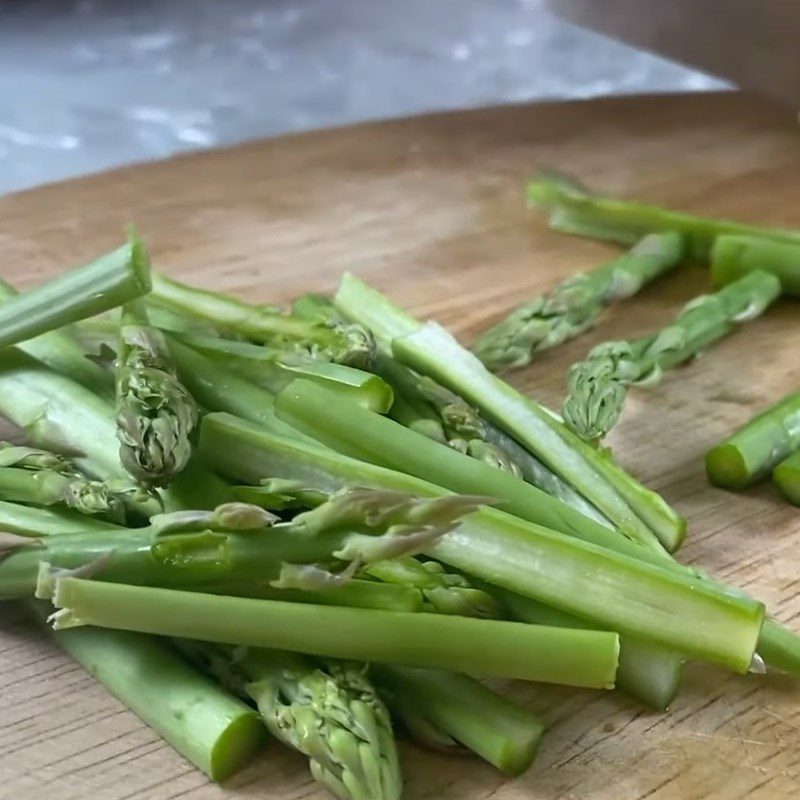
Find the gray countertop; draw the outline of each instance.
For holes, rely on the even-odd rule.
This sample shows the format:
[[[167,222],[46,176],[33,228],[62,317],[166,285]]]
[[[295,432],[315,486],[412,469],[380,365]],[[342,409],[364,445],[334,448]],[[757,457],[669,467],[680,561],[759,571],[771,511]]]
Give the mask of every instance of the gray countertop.
[[[171,0],[26,0],[8,0],[0,5],[0,193],[137,161],[279,133],[420,112],[544,98],[568,98],[656,91],[697,91],[725,86],[716,80],[553,19],[544,9],[542,0]]]

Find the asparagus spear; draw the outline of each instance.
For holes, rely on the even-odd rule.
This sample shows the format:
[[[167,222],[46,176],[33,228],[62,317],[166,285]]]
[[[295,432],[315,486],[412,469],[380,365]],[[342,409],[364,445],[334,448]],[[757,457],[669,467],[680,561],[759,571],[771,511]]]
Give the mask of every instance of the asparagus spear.
[[[158,639],[140,634],[85,627],[72,630],[49,631],[55,643],[76,661],[173,747],[214,781],[223,781],[244,767],[261,749],[266,738],[266,729],[251,708],[194,670]],[[47,616],[47,605],[29,603],[33,616],[43,623]]]
[[[368,367],[374,354],[374,343],[368,331],[359,326],[337,321],[310,320],[294,315],[288,315],[270,308],[250,305],[232,297],[191,287],[161,275],[153,274],[153,297],[165,305],[210,321],[215,325],[255,341],[267,343],[287,353],[292,352],[333,361],[356,367]]]
[[[724,235],[716,238],[711,251],[711,266],[712,280],[715,286],[724,286],[753,271],[764,271],[769,272],[780,278],[784,295],[800,296],[800,240],[791,243],[778,241],[758,236],[746,236]]]
[[[178,641],[178,647],[195,663],[241,695],[253,701],[270,731],[282,742],[308,756],[312,776],[341,800],[399,800],[402,789],[402,777],[388,711],[358,665],[342,664],[327,670],[301,655],[273,650],[228,647],[198,642]]]
[[[446,535],[424,553],[462,572],[570,612],[603,627],[658,642],[671,649],[725,664],[742,671],[749,669],[764,610],[761,604],[699,579],[690,571],[598,525],[607,547],[632,551],[625,555],[595,546],[570,536],[564,536],[493,509],[481,509],[463,520],[457,531]],[[279,436],[227,414],[212,414],[205,418],[201,433],[200,451],[208,463],[232,479],[256,483],[264,475],[279,474],[326,492],[349,486],[361,486],[410,492],[418,496],[442,496],[447,491],[425,481]]]
[[[445,615],[408,613],[290,603],[103,582],[68,576],[40,580],[37,590],[40,597],[51,597],[59,611],[50,617],[56,630],[87,625],[246,646],[274,648],[324,657],[463,670],[471,674],[514,678],[597,688],[613,687],[617,664],[618,636],[612,633],[533,626],[520,623]]]
[[[728,220],[705,218],[630,201],[615,199],[592,193],[576,181],[555,173],[543,173],[528,185],[528,197],[530,204],[550,213],[550,227],[559,231],[632,245],[643,235],[656,232],[675,231],[686,237],[689,255],[698,258],[706,258],[717,236],[729,234],[750,235],[781,242],[800,243],[800,234],[795,231],[760,227]]]
[[[386,692],[390,707],[406,720],[411,716],[424,720],[439,733],[439,738],[448,737],[472,750],[504,773],[514,776],[522,774],[533,763],[544,728],[541,721],[533,714],[472,678],[460,674],[391,665],[375,665],[371,671],[380,688]]]
[[[790,394],[752,418],[724,441],[710,450],[706,456],[706,468],[709,479],[715,485],[730,489],[742,489],[768,476],[777,465],[800,447],[800,391]]]
[[[628,253],[591,271],[570,277],[551,291],[519,306],[502,321],[482,334],[473,347],[473,351],[489,369],[516,368],[528,365],[537,353],[557,346],[577,336],[594,325],[604,306],[632,297],[648,283],[679,264],[683,257],[684,243],[680,234],[672,232],[645,235]]]
[[[800,506],[800,450],[797,450],[779,463],[775,468],[773,472],[773,481],[778,488],[782,493],[792,504]]]
[[[584,361],[572,366],[568,378],[568,394],[563,407],[563,419],[584,441],[595,442],[602,440],[619,418],[627,393],[627,386],[652,386],[660,381],[664,371],[698,356],[709,345],[731,332],[736,325],[757,318],[780,294],[780,281],[766,272],[754,272],[714,294],[701,296],[686,305],[671,324],[658,332],[636,340],[607,342],[595,347]]]
[[[107,532],[117,526],[97,517],[88,517],[82,514],[61,508],[35,508],[0,500],[0,531],[27,536],[51,536],[102,531]]]
[[[74,269],[41,286],[10,298],[0,305],[0,348],[19,343],[84,318],[89,317],[133,300],[150,291],[150,269],[148,256],[142,243],[133,236],[128,243],[85,266]]]
[[[685,522],[654,492],[648,490],[613,464],[608,456],[589,446],[572,433],[551,411],[524,397],[491,373],[470,353],[459,345],[446,331],[431,323],[424,326],[409,315],[393,306],[388,299],[347,273],[342,279],[336,298],[337,305],[371,329],[379,342],[390,342],[396,357],[410,367],[428,376],[455,392],[479,411],[483,417],[517,441],[593,505],[614,525],[651,547],[659,548],[654,536],[677,547],[685,534]]]

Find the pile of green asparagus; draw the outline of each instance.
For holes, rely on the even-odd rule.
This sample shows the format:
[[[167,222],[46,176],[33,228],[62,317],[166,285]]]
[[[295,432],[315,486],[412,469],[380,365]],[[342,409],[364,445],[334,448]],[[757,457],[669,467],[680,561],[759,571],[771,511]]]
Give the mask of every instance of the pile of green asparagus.
[[[385,800],[402,796],[396,732],[444,751],[470,751],[510,776],[524,772],[534,760],[545,727],[536,716],[484,682],[487,677],[625,691],[634,701],[663,712],[675,697],[686,660],[702,660],[740,673],[778,670],[800,676],[800,637],[770,617],[761,601],[673,558],[686,534],[686,520],[597,446],[618,418],[628,386],[647,385],[799,286],[800,234],[756,229],[600,198],[561,178],[546,176],[531,185],[531,198],[551,211],[554,228],[634,245],[627,254],[522,306],[478,341],[472,354],[436,323],[422,323],[352,275],[344,275],[335,296],[304,295],[287,309],[258,305],[180,283],[153,271],[143,243],[134,237],[118,249],[23,294],[0,281],[0,413],[21,430],[21,442],[0,445],[0,599],[20,601],[53,640],[212,780],[223,781],[258,756],[268,734],[307,756],[312,776],[340,799]],[[719,291],[689,303],[669,328],[635,341],[604,344],[571,370],[562,418],[487,370],[519,366],[596,324],[605,306],[622,300],[685,260],[711,254]],[[793,395],[708,455],[709,473],[720,485],[745,486],[775,468],[775,479],[790,499],[800,497],[800,395]]]

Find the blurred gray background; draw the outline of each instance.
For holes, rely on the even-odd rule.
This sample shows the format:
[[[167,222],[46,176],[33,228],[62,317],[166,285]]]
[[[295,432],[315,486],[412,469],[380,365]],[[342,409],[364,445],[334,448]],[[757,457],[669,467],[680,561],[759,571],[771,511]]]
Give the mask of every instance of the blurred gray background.
[[[540,0],[198,0],[0,0],[0,194],[121,164],[286,132],[427,111],[548,98],[572,98],[657,91],[701,91],[725,86],[717,80],[564,23],[550,16]]]

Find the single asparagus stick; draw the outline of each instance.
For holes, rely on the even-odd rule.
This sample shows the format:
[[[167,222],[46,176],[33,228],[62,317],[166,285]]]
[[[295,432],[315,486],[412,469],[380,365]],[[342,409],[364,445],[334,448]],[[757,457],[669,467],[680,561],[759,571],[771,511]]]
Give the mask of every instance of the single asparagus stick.
[[[275,648],[324,657],[458,669],[474,674],[601,688],[613,686],[617,665],[618,636],[611,633],[532,626],[519,623],[434,614],[407,613],[278,602],[101,582],[73,577],[59,577],[39,583],[40,595],[49,594],[59,611],[51,617],[55,629],[87,625],[246,646]]]
[[[76,321],[92,316],[142,296],[150,290],[150,273],[149,260],[143,244],[133,237],[128,243],[85,266],[74,269],[43,285],[10,298],[0,305],[0,348],[22,342]]]
[[[592,349],[585,361],[573,365],[568,376],[568,394],[563,407],[564,420],[584,441],[595,442],[602,440],[619,418],[627,393],[627,386],[651,386],[659,383],[664,371],[696,357],[711,344],[734,330],[737,324],[753,320],[765,311],[780,295],[780,282],[775,276],[762,272],[753,272],[714,294],[698,297],[685,306],[670,325],[653,334],[636,340],[607,342]]]
[[[744,672],[749,668],[763,613],[763,605],[697,578],[691,571],[600,526],[596,527],[608,537],[607,546],[631,551],[625,556],[514,518],[495,509],[481,509],[464,519],[458,529],[443,537],[426,554],[458,570],[582,617],[601,627],[652,640],[677,651],[725,664]],[[278,474],[323,491],[335,491],[347,486],[361,486],[410,492],[418,496],[442,496],[446,490],[422,480],[276,435],[227,414],[212,414],[205,418],[199,448],[208,463],[230,478],[256,483],[262,476]]]
[[[724,441],[710,450],[706,456],[706,468],[709,480],[717,486],[735,490],[744,488],[768,476],[777,465],[800,447],[800,391],[788,395],[755,416]]]
[[[670,508],[659,495],[647,489],[614,465],[609,457],[588,445],[568,429],[552,412],[517,392],[505,382],[490,373],[479,361],[444,330],[433,324],[423,325],[390,303],[388,299],[347,273],[342,279],[335,302],[346,313],[371,329],[379,342],[390,342],[396,356],[408,366],[432,378],[456,393],[480,412],[483,418],[509,435],[579,493],[617,527],[651,547],[659,548],[654,533],[661,541],[680,542],[685,534],[685,521]]]
[[[718,287],[724,286],[753,271],[765,271],[779,277],[784,295],[800,296],[800,239],[794,243],[776,241],[758,236],[746,236],[724,235],[716,239],[711,251],[711,271],[713,284]]]
[[[267,731],[258,716],[251,708],[190,667],[183,659],[156,638],[130,632],[104,630],[88,627],[79,629],[54,631],[45,626],[58,646],[76,661],[173,747],[214,781],[223,781],[242,769],[263,747]],[[42,624],[47,616],[47,605],[43,603],[28,603],[33,615]]]
[[[55,371],[68,376],[97,394],[109,397],[114,389],[111,374],[88,358],[80,343],[65,329],[49,331],[29,340],[18,343],[18,348]],[[10,299],[18,294],[15,288],[0,278],[0,301]]]
[[[620,640],[620,654],[616,686],[655,710],[666,710],[677,693],[685,659],[679,654],[643,640],[622,636]],[[590,624],[574,616],[514,593],[501,590],[497,594],[511,612],[514,618],[524,622],[565,627],[591,628]]]
[[[800,636],[779,623],[772,619],[765,619],[758,643],[758,652],[768,668],[790,674],[796,677],[800,677]]]
[[[391,665],[375,665],[372,671],[376,682],[388,695],[390,707],[399,709],[402,716],[410,713],[427,721],[437,730],[473,751],[504,773],[514,776],[522,774],[534,761],[544,729],[543,723],[533,714],[472,678],[460,674]]]
[[[800,449],[787,457],[776,466],[773,472],[773,481],[778,488],[782,493],[792,504],[800,506]]]
[[[569,278],[551,291],[519,306],[502,321],[482,334],[473,347],[475,354],[491,370],[526,366],[540,352],[557,346],[579,335],[594,325],[604,307],[631,297],[652,281],[681,262],[684,254],[684,243],[680,234],[673,232],[647,234],[626,254],[604,265]]]
[[[594,194],[572,179],[555,173],[544,173],[529,183],[527,192],[530,204],[550,213],[550,227],[559,231],[632,245],[643,235],[656,232],[675,231],[686,237],[689,255],[698,258],[706,258],[717,236],[731,234],[750,235],[783,242],[800,243],[800,233],[794,231],[760,227],[728,220],[705,218],[635,202],[616,199]]]
[[[167,345],[161,332],[150,326],[143,304],[132,303],[124,307],[116,365],[117,436],[120,442],[120,459],[127,472],[138,482],[146,486],[168,484],[186,465],[191,454],[191,435],[199,420],[199,413],[193,398],[177,377]]]
[[[255,703],[268,728],[279,740],[309,757],[311,772],[315,779],[342,800],[399,800],[402,789],[402,778],[389,714],[361,667],[343,664],[327,671],[302,655],[272,650],[238,649],[205,643],[178,641],[178,646],[191,660],[218,679]]]
[[[63,508],[34,508],[0,500],[0,531],[27,536],[53,536],[65,534],[78,534],[101,531],[107,532],[118,527],[97,517],[89,517]]]
[[[250,305],[232,297],[191,287],[161,275],[153,274],[153,297],[168,307],[203,318],[218,326],[256,341],[277,344],[289,351],[308,354],[356,367],[368,366],[374,354],[374,344],[369,333],[360,326],[313,321],[282,313],[270,308]]]

